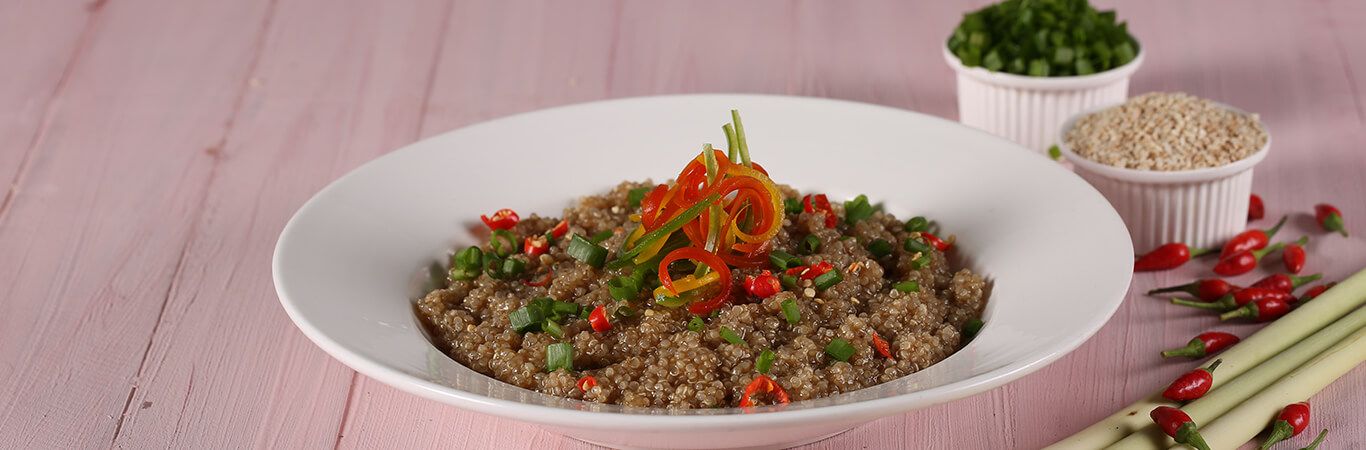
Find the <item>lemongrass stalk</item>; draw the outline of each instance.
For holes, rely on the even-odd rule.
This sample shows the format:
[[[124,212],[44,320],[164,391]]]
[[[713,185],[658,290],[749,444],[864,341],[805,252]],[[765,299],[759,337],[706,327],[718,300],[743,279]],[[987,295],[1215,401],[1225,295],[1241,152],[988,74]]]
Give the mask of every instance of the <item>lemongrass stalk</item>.
[[[1214,388],[1258,365],[1346,314],[1366,302],[1366,270],[1362,270],[1325,292],[1319,297],[1305,304],[1222,353],[1221,376],[1214,378]],[[1157,392],[1048,447],[1052,449],[1093,449],[1106,447],[1151,424],[1147,413],[1159,406],[1178,406]]]
[[[1308,399],[1366,360],[1366,329],[1361,329],[1312,359],[1307,363],[1240,404],[1217,419],[1201,427],[1200,432],[1212,448],[1235,448],[1253,438],[1271,422],[1285,405]]]
[[[1366,307],[1359,307],[1355,311],[1324,328],[1260,365],[1233,379],[1202,397],[1181,407],[1197,424],[1209,424],[1254,395],[1264,390],[1327,349],[1353,333],[1366,327]],[[1161,449],[1176,444],[1152,423],[1109,447],[1114,450]],[[1224,374],[1215,374],[1216,379]]]

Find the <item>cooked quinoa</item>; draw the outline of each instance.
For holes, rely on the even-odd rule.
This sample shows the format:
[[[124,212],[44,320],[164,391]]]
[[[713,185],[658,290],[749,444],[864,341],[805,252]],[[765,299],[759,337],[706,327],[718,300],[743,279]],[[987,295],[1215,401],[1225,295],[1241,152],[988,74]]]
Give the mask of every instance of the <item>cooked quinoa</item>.
[[[482,274],[470,281],[453,281],[418,300],[417,309],[438,346],[458,362],[501,381],[553,396],[640,407],[699,408],[737,406],[747,385],[756,377],[755,359],[766,348],[775,355],[769,374],[795,401],[824,397],[891,381],[939,362],[961,348],[963,325],[979,317],[987,300],[988,283],[967,269],[953,270],[941,251],[931,250],[927,265],[916,269],[915,256],[900,244],[912,236],[896,218],[879,210],[851,226],[841,221],[836,228],[827,228],[820,213],[785,214],[782,228],[770,242],[774,249],[800,256],[805,265],[826,261],[843,273],[843,281],[821,290],[808,279],[761,300],[740,289],[744,277],[760,274],[760,269],[732,269],[733,290],[728,304],[705,318],[701,331],[689,331],[689,309],[658,306],[647,294],[629,303],[634,315],[612,318],[612,328],[604,333],[594,332],[587,320],[572,317],[564,323],[562,340],[543,332],[517,333],[510,324],[509,314],[541,296],[574,303],[586,309],[600,305],[621,306],[609,293],[607,282],[621,272],[594,268],[567,255],[569,239],[556,239],[548,253],[528,260],[522,279],[501,280]],[[633,227],[628,192],[651,184],[626,182],[604,195],[586,197],[562,213],[571,234],[586,236],[612,231],[602,245],[614,254]],[[563,341],[573,345],[573,371],[562,369],[547,373],[547,345]],[[518,237],[542,235],[561,219],[533,216],[521,219],[510,231]],[[847,361],[834,360],[824,349],[836,337],[851,343],[854,353]],[[878,238],[895,244],[890,255],[877,259],[864,247]],[[790,325],[780,307],[785,300],[795,300],[801,320]],[[794,249],[809,235],[822,243],[817,253],[804,255]],[[874,332],[890,344],[891,359],[879,355],[870,339]],[[549,271],[554,274],[547,287],[528,286],[524,283]],[[900,292],[892,286],[903,281],[919,282],[919,292]],[[744,345],[729,343],[719,332],[724,327],[740,335]],[[575,382],[587,374],[598,383],[584,392]],[[801,198],[793,189],[779,187],[785,198]],[[839,202],[832,206],[838,217],[845,217]]]
[[[1173,171],[1215,167],[1230,164],[1254,154],[1266,144],[1268,137],[1256,115],[1233,111],[1207,100],[1182,93],[1150,93],[1133,98],[1122,104],[1083,117],[1066,133],[1065,140],[1073,152],[1087,159],[1116,167],[1156,171]]]

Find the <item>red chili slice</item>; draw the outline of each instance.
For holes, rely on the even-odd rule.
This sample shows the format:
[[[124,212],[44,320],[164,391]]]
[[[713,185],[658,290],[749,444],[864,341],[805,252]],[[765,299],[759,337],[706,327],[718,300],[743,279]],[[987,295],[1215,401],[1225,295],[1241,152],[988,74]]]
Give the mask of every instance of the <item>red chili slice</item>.
[[[593,309],[588,318],[589,323],[594,331],[600,333],[604,333],[608,331],[612,328],[607,316],[605,306],[599,305]]]
[[[790,398],[787,392],[773,380],[766,375],[761,374],[756,376],[752,382],[747,385],[739,403],[739,407],[751,407],[755,405],[753,397],[758,394],[771,394],[775,403],[782,404],[790,403]]]
[[[491,230],[505,230],[513,227],[521,220],[516,212],[511,209],[504,208],[495,212],[492,217],[481,215],[480,218]]]
[[[883,356],[889,359],[894,359],[890,351],[889,343],[882,338],[875,332],[872,335],[872,339],[873,345],[876,351]]]
[[[545,275],[539,280],[535,281],[527,280],[523,280],[523,284],[527,286],[538,287],[548,286],[551,282],[553,277],[553,270],[548,269]]]
[[[590,375],[586,375],[577,380],[576,385],[581,391],[586,392],[598,385],[597,379]]]
[[[568,230],[568,225],[566,220],[562,220],[552,228],[549,233],[550,237],[557,239],[561,238],[567,234]]]
[[[782,290],[781,284],[780,280],[769,271],[765,269],[758,277],[752,276],[747,276],[743,283],[743,287],[747,292],[755,297],[763,299],[776,294]]]
[[[825,215],[825,228],[834,228],[837,222],[837,218],[829,201],[825,194],[817,194],[815,195],[807,195],[803,197],[803,208],[805,212],[810,213],[820,212]]]
[[[536,257],[548,252],[549,248],[549,241],[543,236],[527,236],[524,241],[524,246],[523,250],[526,255],[532,257]]]

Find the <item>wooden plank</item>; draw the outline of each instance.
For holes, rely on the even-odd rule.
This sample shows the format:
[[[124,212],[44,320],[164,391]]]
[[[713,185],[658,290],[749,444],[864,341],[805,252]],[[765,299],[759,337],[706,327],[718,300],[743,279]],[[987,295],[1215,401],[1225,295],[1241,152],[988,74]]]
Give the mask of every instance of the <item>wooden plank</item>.
[[[123,432],[114,445],[129,448],[311,448],[333,446],[345,412],[354,373],[324,354],[295,329],[277,302],[268,270],[275,240],[291,213],[325,184],[367,160],[415,139],[448,7],[446,0],[419,0],[379,3],[360,0],[283,0],[278,5],[241,109],[235,116],[198,215],[184,220],[195,224],[136,391]]]
[[[197,211],[215,160],[203,150],[220,140],[255,54],[255,36],[269,9],[264,1],[176,3],[130,0],[103,5],[96,29],[47,113],[47,129],[34,143],[24,179],[0,224],[0,276],[6,293],[0,300],[0,407],[0,448],[31,448],[37,446],[80,448],[107,446],[115,437],[173,276],[181,261],[191,222],[176,219]]]
[[[44,131],[54,98],[58,95],[89,39],[100,7],[80,0],[62,0],[47,2],[0,2],[0,61],[5,61],[6,68],[23,68],[0,71],[0,184],[0,219],[4,215],[20,184],[19,176],[32,159],[39,157],[34,151]]]

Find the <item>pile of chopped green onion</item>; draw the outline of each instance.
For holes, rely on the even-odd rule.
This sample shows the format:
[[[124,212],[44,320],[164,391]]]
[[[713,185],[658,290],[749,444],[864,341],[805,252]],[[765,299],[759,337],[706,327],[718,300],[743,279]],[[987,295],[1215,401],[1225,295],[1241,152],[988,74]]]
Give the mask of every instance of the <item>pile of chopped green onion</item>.
[[[965,15],[948,40],[947,47],[966,67],[982,67],[991,71],[1038,77],[1080,76],[1106,71],[1126,64],[1137,56],[1139,49],[1137,41],[1128,33],[1126,23],[1117,21],[1115,11],[1098,11],[1085,0],[1005,0]]]

